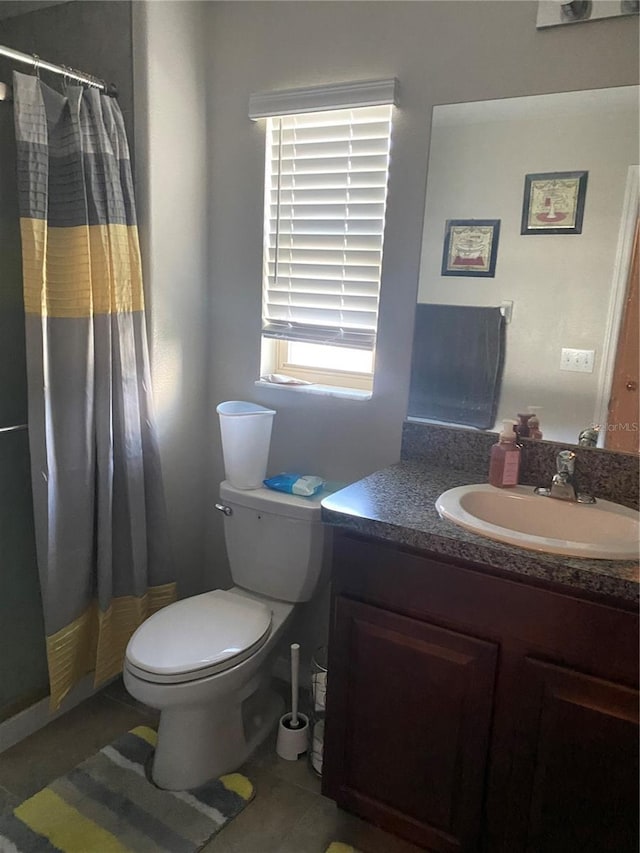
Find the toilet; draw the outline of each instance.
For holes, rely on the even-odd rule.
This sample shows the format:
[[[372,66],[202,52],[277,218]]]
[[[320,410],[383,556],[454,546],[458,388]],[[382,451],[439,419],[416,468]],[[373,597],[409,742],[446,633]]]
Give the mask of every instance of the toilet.
[[[274,727],[283,710],[283,702],[270,688],[271,670],[279,645],[297,603],[308,601],[327,574],[326,530],[320,518],[320,500],[326,493],[313,497],[301,497],[266,489],[240,490],[225,481],[220,486],[220,503],[215,506],[224,513],[224,535],[234,586],[228,590],[218,589],[175,602],[152,615],[134,632],[127,647],[123,669],[125,687],[135,699],[160,711],[158,738],[151,774],[156,786],[171,790],[185,790],[237,769]]]

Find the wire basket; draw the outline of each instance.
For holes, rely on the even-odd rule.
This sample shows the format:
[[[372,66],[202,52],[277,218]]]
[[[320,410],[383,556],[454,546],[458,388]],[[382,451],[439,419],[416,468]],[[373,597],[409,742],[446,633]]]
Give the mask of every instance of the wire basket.
[[[325,645],[316,649],[311,661],[311,698],[312,702],[311,717],[311,743],[309,751],[309,762],[316,775],[322,776],[325,717],[327,677],[328,673],[327,666],[327,649]]]

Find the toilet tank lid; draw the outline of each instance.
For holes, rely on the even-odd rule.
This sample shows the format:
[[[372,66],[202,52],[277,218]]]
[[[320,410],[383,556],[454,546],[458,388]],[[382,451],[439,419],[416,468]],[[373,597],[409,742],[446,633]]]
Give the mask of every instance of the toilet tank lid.
[[[327,484],[318,494],[309,497],[299,496],[262,487],[257,489],[247,490],[237,489],[227,481],[223,481],[220,486],[220,498],[225,503],[263,511],[267,513],[277,514],[293,518],[303,519],[307,521],[321,521],[321,500],[342,486],[333,483]]]

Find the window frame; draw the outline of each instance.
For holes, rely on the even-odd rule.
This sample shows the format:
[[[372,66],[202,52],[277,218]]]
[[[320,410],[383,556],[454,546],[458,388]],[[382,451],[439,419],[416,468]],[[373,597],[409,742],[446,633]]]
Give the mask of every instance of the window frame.
[[[371,106],[397,106],[397,81],[393,79],[286,91],[251,96],[250,107],[250,117],[255,120],[259,118],[273,118],[277,116],[296,116],[303,113],[313,113]],[[385,196],[380,247],[379,277],[376,312],[376,325],[373,337],[371,372],[351,371],[325,367],[320,364],[313,366],[297,364],[290,356],[290,344],[296,341],[264,334],[261,330],[261,374],[281,373],[318,385],[326,385],[344,389],[372,391],[375,376],[376,358],[375,340],[380,318],[380,297],[383,281],[383,265],[386,228],[386,202],[388,195],[390,172],[392,128],[396,120],[391,109],[388,141],[389,149],[386,171]],[[271,175],[269,164],[270,144],[265,133],[265,191],[263,225],[263,263],[268,250],[267,236],[271,220],[267,204]],[[264,301],[267,290],[264,262],[260,285]],[[323,344],[308,339],[308,343]]]

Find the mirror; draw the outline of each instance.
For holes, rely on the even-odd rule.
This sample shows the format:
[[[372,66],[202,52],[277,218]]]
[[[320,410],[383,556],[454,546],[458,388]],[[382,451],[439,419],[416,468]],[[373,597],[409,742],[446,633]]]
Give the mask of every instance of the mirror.
[[[576,443],[580,431],[596,422],[603,425],[599,441],[602,446],[607,427],[607,415],[619,327],[623,313],[635,225],[638,212],[639,86],[625,87],[439,106],[433,111],[418,299],[418,303],[490,307],[512,302],[511,319],[506,323],[503,369],[496,419],[498,431],[502,420],[537,406],[544,439]],[[587,173],[581,234],[559,228],[523,233],[523,200],[534,197],[525,176],[558,173]],[[443,247],[451,235],[444,225],[451,220],[500,220],[494,275],[443,273]],[[561,369],[562,348],[593,351],[591,372]],[[540,222],[560,219],[559,205],[546,190],[541,197],[547,208]],[[410,410],[410,418],[423,418],[425,413]],[[460,239],[464,250],[470,240]]]

